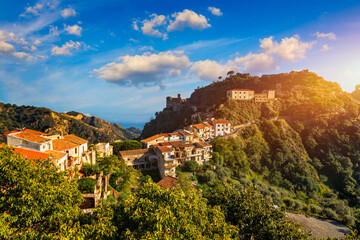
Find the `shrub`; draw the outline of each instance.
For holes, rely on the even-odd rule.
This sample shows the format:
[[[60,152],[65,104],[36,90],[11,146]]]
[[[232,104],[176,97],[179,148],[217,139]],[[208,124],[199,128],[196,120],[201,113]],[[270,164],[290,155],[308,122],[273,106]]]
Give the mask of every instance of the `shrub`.
[[[97,182],[95,179],[89,178],[83,178],[78,181],[78,189],[83,193],[93,193],[95,189]]]
[[[322,207],[319,206],[314,204],[310,204],[310,208],[312,213],[316,214],[320,214],[322,210]]]
[[[322,212],[322,214],[326,216],[327,218],[336,219],[338,218],[338,214],[337,216],[336,212],[329,208],[325,208]]]
[[[189,160],[191,161],[186,161],[184,165],[184,169],[185,171],[194,172],[198,170],[199,168],[199,167],[198,163],[194,160]]]

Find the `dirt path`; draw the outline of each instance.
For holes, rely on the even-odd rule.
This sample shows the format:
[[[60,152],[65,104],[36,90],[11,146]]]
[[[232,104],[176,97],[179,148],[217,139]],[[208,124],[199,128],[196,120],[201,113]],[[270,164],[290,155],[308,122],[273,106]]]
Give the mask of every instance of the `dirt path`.
[[[298,214],[290,213],[286,212],[286,218],[290,219],[290,220],[302,225],[303,230],[310,232],[312,235],[312,237],[316,237],[318,239],[332,237],[330,238],[335,238],[344,239],[345,234],[349,233],[350,229],[345,225],[336,221],[324,219],[316,217],[308,217],[302,214]]]

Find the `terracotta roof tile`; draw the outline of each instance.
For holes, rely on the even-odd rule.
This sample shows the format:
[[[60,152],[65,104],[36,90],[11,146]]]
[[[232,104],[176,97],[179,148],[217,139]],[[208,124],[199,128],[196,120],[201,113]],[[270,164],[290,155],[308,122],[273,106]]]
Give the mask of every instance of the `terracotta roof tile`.
[[[158,134],[156,135],[155,135],[146,139],[145,139],[140,142],[148,143],[146,142],[150,142],[159,138],[163,137],[163,136]]]
[[[9,134],[15,133],[18,132],[25,132],[37,135],[49,135],[46,133],[37,131],[28,129],[18,129],[10,131],[4,133],[5,137],[6,136]]]
[[[20,154],[21,155],[25,158],[29,159],[30,160],[39,159],[44,160],[50,157],[50,154],[43,152],[36,151],[22,148],[19,148],[15,147],[14,150],[15,152]]]
[[[79,144],[76,144],[72,142],[68,141],[65,139],[54,139],[52,143],[53,143],[53,150],[58,151],[63,151],[65,150],[74,148],[79,146]]]
[[[71,142],[81,145],[87,143],[88,143],[88,141],[79,137],[76,136],[72,134],[71,135],[67,135],[63,137],[65,139]]]
[[[145,154],[148,153],[152,153],[152,149],[144,148],[146,149],[142,149],[130,150],[121,151],[118,153],[122,156],[137,155]]]
[[[31,142],[39,143],[43,143],[45,142],[52,141],[49,139],[41,136],[41,135],[28,132],[29,131],[20,131],[22,132],[11,134],[11,136],[12,136],[23,139],[27,140]]]
[[[214,127],[212,125],[207,122],[203,122],[203,124],[211,128]]]
[[[66,153],[52,150],[48,150],[45,152],[51,155],[49,156],[55,160],[59,160],[66,156],[67,155]]]
[[[162,152],[172,152],[172,149],[168,148],[170,147],[164,146],[158,146],[160,147],[156,147]]]
[[[193,126],[199,129],[201,129],[205,127],[205,125],[203,124],[194,124]]]
[[[229,124],[230,122],[226,120],[218,119],[213,119],[212,122],[220,124],[221,123]]]
[[[175,177],[169,176],[167,176],[165,177],[157,183],[161,186],[161,187],[169,189],[171,189],[177,185],[178,183],[178,179]]]

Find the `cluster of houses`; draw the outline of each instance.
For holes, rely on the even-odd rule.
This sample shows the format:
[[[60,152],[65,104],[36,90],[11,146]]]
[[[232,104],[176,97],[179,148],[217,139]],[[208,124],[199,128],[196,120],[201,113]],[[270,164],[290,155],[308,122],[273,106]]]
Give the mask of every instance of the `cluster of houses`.
[[[30,159],[43,159],[41,160],[50,159],[60,171],[70,170],[70,174],[75,172],[73,170],[77,167],[79,170],[84,163],[96,164],[96,148],[100,155],[107,156],[112,154],[112,147],[107,143],[101,143],[96,145],[94,149],[88,147],[88,141],[72,134],[64,136],[58,135],[48,135],[50,134],[23,128],[25,129],[18,129],[3,133],[6,137],[6,144],[15,148],[13,149],[24,157]]]
[[[246,89],[233,89],[227,91],[227,97],[236,100],[253,100],[256,102],[261,103],[273,101],[275,99],[275,95],[276,91],[274,90],[264,90],[260,93],[255,93],[255,91],[254,90]]]
[[[168,133],[158,134],[141,141],[145,148],[136,150],[120,151],[119,154],[119,158],[124,160],[127,165],[132,166],[136,169],[141,170],[151,170],[158,169],[160,173],[161,179],[167,176],[176,177],[176,167],[183,165],[187,161],[194,160],[201,166],[211,158],[212,146],[209,142],[210,139],[220,136],[224,136],[231,132],[231,125],[229,121],[225,120],[211,119],[211,120],[188,126],[183,129],[176,130],[172,133]]]

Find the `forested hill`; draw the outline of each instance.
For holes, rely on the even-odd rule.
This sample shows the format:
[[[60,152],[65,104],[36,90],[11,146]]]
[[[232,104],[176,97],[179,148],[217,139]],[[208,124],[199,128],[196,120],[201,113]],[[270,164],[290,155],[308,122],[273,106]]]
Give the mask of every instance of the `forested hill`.
[[[263,117],[270,118],[279,115],[299,119],[309,119],[320,115],[345,113],[345,112],[354,110],[354,100],[351,95],[343,91],[337,83],[327,81],[313,72],[304,71],[293,71],[289,73],[284,73],[268,75],[262,75],[261,77],[238,73],[228,76],[225,80],[214,82],[207,86],[198,88],[193,92],[186,105],[179,111],[175,112],[170,109],[166,108],[162,111],[155,114],[155,118],[146,124],[141,137],[145,138],[160,132],[170,132],[195,121],[190,117],[197,112],[203,117],[211,114],[215,117],[228,119],[234,125],[239,124]],[[226,90],[239,88],[252,89],[257,93],[263,90],[277,89],[280,84],[282,96],[278,90],[277,93],[278,99],[273,105],[267,104],[260,104],[247,101],[231,101],[226,98]]]
[[[59,113],[46,108],[42,108],[30,106],[19,106],[2,103],[0,101],[0,132],[1,134],[0,141],[4,140],[2,133],[8,131],[23,127],[53,134],[74,134],[88,140],[90,143],[107,142],[111,142],[117,140],[124,140],[138,138],[139,134],[124,128],[117,123],[112,124],[95,116],[89,117],[83,114],[77,112]]]

